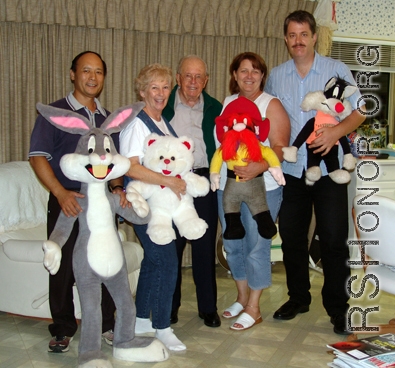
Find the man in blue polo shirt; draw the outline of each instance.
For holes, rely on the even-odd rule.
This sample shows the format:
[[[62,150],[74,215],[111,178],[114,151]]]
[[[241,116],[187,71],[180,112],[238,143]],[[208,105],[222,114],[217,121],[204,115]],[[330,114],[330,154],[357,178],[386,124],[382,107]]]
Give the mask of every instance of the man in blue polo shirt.
[[[67,179],[58,165],[62,156],[75,151],[80,135],[63,132],[55,127],[40,115],[38,115],[31,137],[29,159],[31,165],[39,179],[50,191],[48,205],[47,228],[47,237],[51,234],[61,210],[68,217],[77,215],[84,210],[76,199],[84,196],[79,194],[80,182]],[[62,260],[60,268],[56,275],[49,275],[49,302],[53,323],[48,326],[52,337],[49,343],[48,352],[63,353],[69,351],[69,345],[78,327],[74,316],[73,287],[75,281],[72,268],[72,255],[79,228],[77,220],[70,236],[62,248]],[[69,77],[74,85],[74,90],[66,97],[51,104],[56,107],[74,111],[87,118],[93,125],[100,126],[109,114],[100,104],[97,98],[100,94],[103,88],[106,71],[106,65],[99,54],[89,51],[84,51],[73,59]],[[102,293],[103,339],[112,346],[115,305],[108,291],[103,284]],[[121,203],[124,207],[128,203],[122,190],[123,179],[119,178],[110,183],[113,192],[121,195]],[[119,135],[114,133],[113,137],[115,145],[119,150]]]

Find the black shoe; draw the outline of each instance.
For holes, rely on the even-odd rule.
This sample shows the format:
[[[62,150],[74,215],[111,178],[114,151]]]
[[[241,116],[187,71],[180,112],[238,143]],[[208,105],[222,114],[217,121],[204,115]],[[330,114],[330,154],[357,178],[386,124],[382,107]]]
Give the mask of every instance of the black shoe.
[[[176,324],[178,321],[178,309],[174,310],[171,313],[170,323],[172,324]]]
[[[221,321],[217,312],[209,313],[205,313],[199,312],[199,317],[204,320],[204,324],[209,327],[218,327],[221,325]]]
[[[309,311],[309,306],[307,305],[303,305],[297,302],[290,300],[284,304],[274,313],[273,318],[283,320],[288,320],[293,319],[296,315],[300,313],[304,313]]]
[[[339,314],[331,316],[330,321],[333,325],[334,325],[333,330],[336,334],[345,335],[349,335],[353,332],[350,332],[347,330],[346,319],[345,315],[342,314]]]

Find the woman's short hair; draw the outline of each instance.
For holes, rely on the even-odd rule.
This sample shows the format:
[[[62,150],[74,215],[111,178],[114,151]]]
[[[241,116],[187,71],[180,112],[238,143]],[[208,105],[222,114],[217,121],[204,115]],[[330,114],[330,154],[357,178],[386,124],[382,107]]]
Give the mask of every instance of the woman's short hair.
[[[233,60],[230,65],[229,70],[231,77],[229,85],[229,89],[231,94],[235,94],[240,92],[240,89],[236,80],[234,76],[234,72],[235,72],[239,69],[240,65],[243,60],[249,60],[251,63],[254,69],[258,69],[262,72],[263,76],[260,86],[260,90],[263,91],[265,85],[267,74],[267,66],[263,58],[259,55],[255,53],[251,52],[245,52],[236,56]]]
[[[140,70],[138,77],[135,80],[135,90],[138,97],[141,101],[140,91],[146,91],[150,83],[156,80],[165,80],[169,82],[171,89],[173,80],[172,77],[172,70],[168,67],[162,65],[158,63],[154,63],[146,66]]]

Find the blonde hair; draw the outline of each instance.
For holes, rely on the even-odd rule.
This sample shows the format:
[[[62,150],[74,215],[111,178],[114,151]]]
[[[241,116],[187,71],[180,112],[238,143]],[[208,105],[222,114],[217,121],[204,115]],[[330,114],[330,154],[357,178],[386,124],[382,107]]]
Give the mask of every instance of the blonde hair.
[[[172,75],[172,70],[168,67],[162,65],[158,63],[154,63],[146,66],[140,70],[138,77],[135,80],[135,89],[138,99],[140,100],[142,99],[140,93],[142,91],[146,91],[150,83],[155,80],[167,80],[172,88],[172,84],[173,80]]]

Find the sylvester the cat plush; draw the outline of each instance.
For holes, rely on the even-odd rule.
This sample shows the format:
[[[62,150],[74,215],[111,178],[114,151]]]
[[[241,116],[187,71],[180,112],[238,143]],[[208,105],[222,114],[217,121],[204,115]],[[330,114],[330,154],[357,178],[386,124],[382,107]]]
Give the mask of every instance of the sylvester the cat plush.
[[[326,166],[330,178],[335,182],[339,184],[343,184],[349,182],[351,178],[348,170],[352,170],[355,166],[355,160],[350,150],[350,146],[346,136],[340,138],[336,145],[331,148],[330,152],[323,156],[321,152],[317,153],[312,152],[317,148],[309,148],[308,146],[316,137],[315,131],[323,127],[334,126],[346,118],[352,111],[351,104],[345,98],[351,96],[358,88],[351,85],[343,79],[336,77],[332,77],[325,85],[324,91],[317,91],[308,93],[302,102],[301,107],[303,111],[317,110],[317,114],[306,123],[291,146],[283,148],[284,160],[291,162],[296,162],[298,149],[306,142],[307,146],[307,167],[305,179],[307,185],[312,185],[321,178],[320,162],[323,160]],[[344,157],[341,169],[338,160],[338,148],[339,142],[343,150]]]

